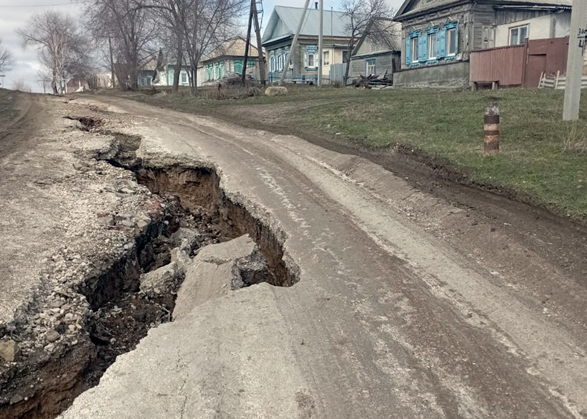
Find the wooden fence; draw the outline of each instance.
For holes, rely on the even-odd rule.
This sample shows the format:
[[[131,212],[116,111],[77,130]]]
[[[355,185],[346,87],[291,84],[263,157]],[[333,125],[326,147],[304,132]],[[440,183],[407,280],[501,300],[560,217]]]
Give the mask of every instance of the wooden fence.
[[[558,72],[556,76],[544,74],[541,77],[540,82],[538,88],[560,89],[565,89],[566,85],[566,76],[562,76]],[[587,76],[582,76],[581,89],[587,89]]]

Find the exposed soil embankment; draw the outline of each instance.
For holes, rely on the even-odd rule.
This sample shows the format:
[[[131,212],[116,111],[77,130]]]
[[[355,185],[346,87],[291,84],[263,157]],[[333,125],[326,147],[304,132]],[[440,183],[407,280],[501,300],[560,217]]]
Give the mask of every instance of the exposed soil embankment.
[[[47,346],[14,362],[0,372],[0,418],[53,418],[69,406],[77,395],[98,383],[105,370],[115,362],[117,356],[134,349],[150,328],[171,320],[177,294],[183,280],[184,272],[175,271],[164,289],[155,288],[148,292],[140,285],[146,275],[168,265],[172,260],[174,251],[181,247],[188,257],[193,257],[204,246],[229,240],[247,234],[256,242],[267,264],[267,272],[256,277],[256,282],[267,282],[276,286],[290,286],[297,282],[297,276],[289,270],[283,259],[283,236],[255,217],[241,203],[233,202],[221,188],[219,176],[212,167],[146,167],[134,152],[140,145],[140,138],[116,134],[115,151],[95,156],[99,160],[106,160],[113,166],[135,172],[137,183],[145,186],[152,192],[149,219],[136,219],[134,214],[99,214],[101,222],[108,229],[136,228],[134,241],[127,244],[117,253],[96,255],[92,272],[80,281],[78,286],[69,293],[61,295],[50,320],[57,325],[52,336],[47,337]],[[79,314],[69,314],[68,310],[80,306]],[[67,333],[71,334],[67,341],[63,336]],[[184,242],[186,235],[191,238]],[[243,286],[253,285],[245,282]]]

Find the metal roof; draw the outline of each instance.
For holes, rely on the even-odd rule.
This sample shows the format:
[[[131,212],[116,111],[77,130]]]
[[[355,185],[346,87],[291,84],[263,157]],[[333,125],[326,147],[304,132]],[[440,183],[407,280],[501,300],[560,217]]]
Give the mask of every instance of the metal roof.
[[[262,38],[262,45],[290,35],[294,35],[303,12],[303,8],[288,7],[282,6],[275,6]],[[343,12],[324,10],[324,36],[345,37],[350,37],[350,32],[347,27],[351,21]],[[309,8],[300,35],[315,36],[319,36],[319,10]]]

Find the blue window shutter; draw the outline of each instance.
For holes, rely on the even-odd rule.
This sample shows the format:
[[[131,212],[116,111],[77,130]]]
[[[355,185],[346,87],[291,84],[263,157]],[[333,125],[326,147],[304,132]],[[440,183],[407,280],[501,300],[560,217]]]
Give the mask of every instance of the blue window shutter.
[[[427,34],[422,34],[419,38],[419,61],[422,62],[426,62],[428,58],[427,38]]]
[[[458,54],[459,52],[459,38],[458,33],[459,35],[458,25],[458,21],[455,25],[455,47],[456,45],[455,53]]]
[[[436,53],[438,59],[444,58],[446,55],[446,29],[442,28],[444,29],[438,31],[436,37],[437,35],[436,42],[437,40]]]
[[[406,60],[406,65],[410,65],[412,61],[411,41],[411,38],[406,38],[405,56]]]

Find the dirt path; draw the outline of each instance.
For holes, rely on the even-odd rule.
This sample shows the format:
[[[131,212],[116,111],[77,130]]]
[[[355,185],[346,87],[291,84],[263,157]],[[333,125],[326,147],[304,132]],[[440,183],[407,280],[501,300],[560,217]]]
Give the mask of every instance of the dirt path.
[[[126,110],[142,121],[128,132],[143,137],[139,154],[145,167],[212,167],[219,176],[223,193],[282,237],[286,265],[300,280],[291,288],[250,287],[194,309],[187,319],[156,328],[134,351],[118,359],[99,386],[79,397],[64,418],[105,418],[136,417],[150,413],[152,417],[190,417],[202,412],[209,416],[308,418],[407,417],[578,418],[587,416],[586,311],[587,286],[586,230],[534,208],[436,178],[430,170],[393,151],[384,156],[369,156],[365,150],[344,149],[342,145],[310,139],[326,148],[289,136],[254,129],[246,129],[210,118],[192,116],[106,97],[100,101]],[[327,148],[351,152],[342,155]],[[165,395],[164,400],[144,395]]]

